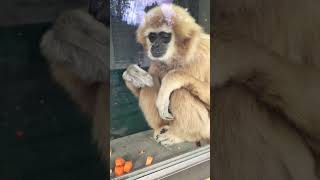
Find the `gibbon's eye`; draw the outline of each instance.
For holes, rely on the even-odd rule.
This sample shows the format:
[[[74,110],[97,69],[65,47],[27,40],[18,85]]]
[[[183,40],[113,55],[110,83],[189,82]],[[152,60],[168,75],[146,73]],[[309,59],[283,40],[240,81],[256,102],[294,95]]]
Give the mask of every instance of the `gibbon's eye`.
[[[164,32],[160,32],[159,35],[163,41],[165,43],[169,43],[171,39],[171,33]]]
[[[152,32],[150,33],[149,33],[148,37],[150,41],[150,42],[154,42],[157,38],[157,34],[153,32]]]

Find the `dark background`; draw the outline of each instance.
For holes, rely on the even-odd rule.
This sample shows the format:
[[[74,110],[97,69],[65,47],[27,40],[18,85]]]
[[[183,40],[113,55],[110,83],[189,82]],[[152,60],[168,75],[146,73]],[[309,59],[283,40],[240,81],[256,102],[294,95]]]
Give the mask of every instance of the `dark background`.
[[[82,7],[87,8],[88,1],[82,0],[2,0],[0,8],[0,79],[1,83],[0,100],[0,180],[74,180],[105,179],[107,170],[99,159],[96,147],[91,141],[91,120],[79,112],[78,109],[61,87],[52,80],[49,74],[47,64],[40,54],[39,47],[40,38],[51,25],[52,20],[65,9]]]

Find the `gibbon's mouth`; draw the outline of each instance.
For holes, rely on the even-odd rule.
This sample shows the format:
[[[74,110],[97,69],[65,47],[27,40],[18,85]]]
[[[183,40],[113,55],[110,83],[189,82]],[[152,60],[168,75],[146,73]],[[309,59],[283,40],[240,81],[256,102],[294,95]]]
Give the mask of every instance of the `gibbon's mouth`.
[[[163,61],[163,59],[165,55],[165,54],[161,52],[157,52],[149,51],[149,57],[152,61],[153,60]]]
[[[159,58],[163,57],[166,53],[166,48],[164,47],[160,47],[162,46],[158,47],[152,46],[150,50],[151,54],[154,58]]]
[[[151,54],[150,60],[155,61],[165,61],[164,56],[162,55],[158,57],[156,57],[152,55]]]
[[[155,58],[159,58],[163,56],[164,54],[161,52],[151,52],[152,56]]]

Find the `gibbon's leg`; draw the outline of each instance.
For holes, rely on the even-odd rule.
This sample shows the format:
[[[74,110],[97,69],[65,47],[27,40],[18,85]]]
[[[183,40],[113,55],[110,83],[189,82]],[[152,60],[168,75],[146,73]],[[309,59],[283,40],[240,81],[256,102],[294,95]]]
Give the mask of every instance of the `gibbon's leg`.
[[[144,116],[150,127],[156,131],[157,130],[165,124],[165,123],[160,117],[157,109],[155,104],[158,93],[160,86],[160,80],[155,76],[153,76],[153,86],[151,87],[145,87],[141,88],[140,92],[139,101],[139,105],[144,115]]]
[[[144,114],[144,116],[150,127],[154,129],[158,129],[164,124],[162,119],[160,117],[155,105],[155,101],[157,96],[160,85],[160,82],[158,77],[154,75],[150,75],[150,74],[139,67],[140,66],[134,65],[130,65],[125,72],[124,72],[122,76],[128,89],[139,99],[139,104],[140,108]]]
[[[171,112],[176,119],[173,121],[166,121],[170,123],[157,131],[156,130],[154,136],[155,140],[163,145],[170,145],[181,142],[186,141],[193,142],[203,140],[203,139],[208,140],[210,139],[210,115],[209,111],[204,103],[197,98],[192,95],[187,89],[182,88],[174,91],[171,96],[170,107]]]
[[[272,55],[264,50],[258,48],[251,44],[242,41],[240,42],[230,43],[222,48],[217,45],[216,47],[214,71],[217,78],[217,84],[221,85],[223,81],[230,79],[244,83],[256,93],[260,100],[272,106],[277,108],[287,115],[294,124],[309,135],[316,138],[320,138],[320,114],[318,110],[320,106],[320,98],[319,94],[320,90],[320,70],[311,65],[298,64],[294,64],[275,55]]]
[[[189,92],[199,98],[206,106],[209,110],[210,104],[210,83],[201,81],[181,71],[170,71],[162,80],[162,82],[157,99],[156,103],[160,116],[163,119],[167,120],[171,120],[174,118],[169,112],[170,96],[173,91],[179,89],[183,87],[189,90]]]
[[[304,138],[298,130],[288,122],[286,117],[258,102],[255,96],[242,86],[233,84],[231,86],[215,89],[215,98],[213,102],[213,116],[214,122],[213,131],[213,143],[211,150],[213,153],[213,177],[220,180],[266,180],[270,179],[275,180],[298,180],[302,179],[317,180],[314,158],[312,153],[306,144]]]

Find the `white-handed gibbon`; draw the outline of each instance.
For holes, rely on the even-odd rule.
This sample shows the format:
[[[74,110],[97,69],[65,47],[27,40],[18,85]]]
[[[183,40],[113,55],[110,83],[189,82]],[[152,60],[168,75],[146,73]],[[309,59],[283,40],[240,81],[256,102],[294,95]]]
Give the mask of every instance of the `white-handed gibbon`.
[[[170,145],[186,141],[191,142],[210,139],[210,36],[204,32],[191,15],[184,9],[178,6],[171,4],[165,4],[148,10],[136,33],[137,40],[144,48],[145,52],[151,61],[148,73],[136,65],[132,65],[124,72],[123,77],[127,86],[131,91],[139,100],[139,105],[150,127],[154,129],[154,136],[155,140],[163,145]]]
[[[107,154],[109,138],[107,138],[108,128],[107,123],[108,117],[107,113],[108,109],[109,86],[108,73],[109,47],[109,28],[95,19],[93,16],[82,10],[71,10],[63,13],[58,17],[54,23],[52,28],[47,31],[43,36],[40,44],[41,52],[47,61],[49,65],[53,78],[66,90],[71,97],[80,107],[83,112],[88,113],[93,120],[93,127],[92,131],[94,141],[97,143],[103,158],[107,161],[108,153]]]
[[[314,180],[320,179],[320,110],[320,51],[318,50],[320,42],[320,15],[318,8],[320,2],[312,0],[301,1],[297,0],[241,0],[236,2],[229,0],[219,0],[214,3],[215,8],[214,15],[215,42],[213,67],[214,85],[213,117],[214,121],[213,128],[214,135],[212,148],[213,156],[213,178],[221,180],[262,180],[266,179],[281,180],[303,179]]]

